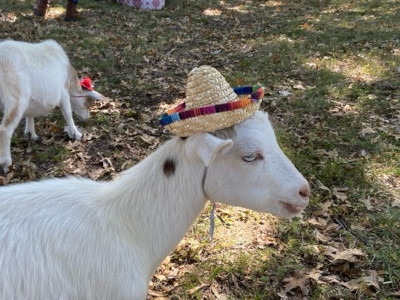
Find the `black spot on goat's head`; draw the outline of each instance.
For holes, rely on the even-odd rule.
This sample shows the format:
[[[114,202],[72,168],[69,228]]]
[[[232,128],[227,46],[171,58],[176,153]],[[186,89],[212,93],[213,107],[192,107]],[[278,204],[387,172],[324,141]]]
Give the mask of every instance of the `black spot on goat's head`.
[[[164,163],[163,166],[163,170],[164,174],[167,178],[173,175],[174,175],[176,169],[176,165],[175,161],[171,158],[167,158]]]

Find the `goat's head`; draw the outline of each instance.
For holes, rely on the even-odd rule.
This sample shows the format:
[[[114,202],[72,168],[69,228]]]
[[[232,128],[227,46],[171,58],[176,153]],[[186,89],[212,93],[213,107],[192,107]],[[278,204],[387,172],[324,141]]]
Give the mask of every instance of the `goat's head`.
[[[236,206],[240,206],[258,211],[268,212],[281,217],[290,218],[300,215],[309,202],[310,188],[308,183],[282,151],[278,144],[272,127],[268,119],[267,114],[257,111],[253,117],[228,129],[217,131],[215,135],[205,134],[196,135],[188,138],[187,142],[192,145],[189,149],[198,155],[208,167],[204,183],[204,191],[210,200]]]
[[[77,116],[81,121],[85,121],[89,119],[90,115],[90,111],[89,111],[92,101],[91,99],[106,101],[110,99],[99,93],[94,90],[89,90],[80,88],[75,90],[70,93],[71,105],[72,110]]]

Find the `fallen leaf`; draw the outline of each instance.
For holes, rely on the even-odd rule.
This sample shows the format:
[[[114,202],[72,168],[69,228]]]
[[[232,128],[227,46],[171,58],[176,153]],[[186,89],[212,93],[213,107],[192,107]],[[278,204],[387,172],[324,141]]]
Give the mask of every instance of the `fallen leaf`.
[[[278,295],[276,296],[279,296],[281,300],[287,300],[289,299],[284,290],[282,290],[276,294]]]
[[[322,280],[329,283],[340,283],[341,281],[339,280],[337,275],[331,275],[327,276],[322,276]]]
[[[304,248],[312,252],[312,253],[317,255],[318,254],[321,252],[318,246],[319,245],[308,245],[304,246]]]
[[[335,232],[338,230],[339,226],[337,223],[331,223],[325,228],[324,232],[326,233],[330,233]]]
[[[278,92],[280,96],[281,95],[282,97],[286,97],[285,98],[291,95],[292,95],[292,93],[288,91],[284,90],[282,90]]]
[[[366,227],[359,224],[353,224],[349,227],[353,230],[356,231],[360,231],[362,232],[366,230]]]
[[[399,297],[400,297],[400,290],[395,292],[394,292],[390,294],[390,296]]]
[[[360,137],[367,137],[365,136],[370,135],[375,133],[377,132],[370,127],[365,127],[367,128],[364,128],[358,133]]]
[[[332,202],[330,200],[323,203],[320,203],[318,204],[322,211],[324,213],[328,212],[330,207],[332,206]]]
[[[376,291],[380,291],[380,287],[379,282],[382,282],[383,280],[382,278],[378,276],[377,272],[373,270],[368,270],[369,275],[356,279],[351,280],[342,284],[347,287],[350,291],[363,290],[367,288],[372,288],[376,293]]]
[[[400,207],[400,199],[398,198],[396,199],[394,199],[391,205],[393,206],[391,207]]]
[[[114,168],[110,158],[106,157],[104,158],[102,158],[101,162],[103,166],[104,169],[110,169],[114,170]]]
[[[373,208],[372,204],[371,206],[371,200],[369,196],[368,198],[364,199],[360,199],[361,202],[364,203],[367,209],[368,210],[372,210]]]
[[[140,137],[144,142],[148,144],[152,144],[152,143],[154,139],[154,137],[146,134],[144,133],[142,133]]]
[[[105,170],[103,169],[93,169],[92,171],[88,173],[88,176],[93,180],[95,180],[99,178],[104,174]]]
[[[209,286],[209,284],[201,283],[201,284],[195,287],[190,289],[188,292],[191,296],[192,295],[201,289],[202,289]]]
[[[330,240],[330,238],[321,233],[317,230],[315,230],[315,234],[316,238],[319,242],[327,244]]]
[[[306,286],[306,282],[308,279],[308,277],[306,276],[304,277],[299,278],[293,277],[291,277],[283,279],[283,282],[287,282],[284,287],[284,292],[287,293],[295,289],[299,288],[304,296],[306,296],[309,294],[309,290]]]
[[[154,274],[154,277],[161,281],[165,280],[166,278],[166,276],[162,274],[156,274],[158,273]]]
[[[331,190],[322,183],[321,181],[317,180],[316,179],[316,184],[318,189],[328,192],[330,194],[331,194]]]
[[[214,282],[211,286],[211,290],[215,297],[215,299],[220,300],[225,300],[228,298],[224,295],[220,294],[215,286],[215,284]]]
[[[307,277],[313,280],[318,284],[320,284],[324,283],[324,282],[320,280],[322,274],[320,273],[323,273],[319,270],[315,270],[315,269],[311,271],[312,272],[307,273]]]
[[[9,172],[4,176],[0,176],[0,186],[3,185],[4,185],[8,184],[14,175],[14,173],[13,172]]]
[[[42,144],[47,145],[55,144],[56,142],[54,136],[51,136],[51,137],[47,139],[44,139],[40,142],[42,142]]]
[[[301,90],[305,90],[305,87],[301,84],[300,83],[298,84],[293,85],[293,88],[296,89]]]
[[[336,198],[337,199],[342,202],[346,202],[348,197],[346,192],[348,191],[348,188],[340,187],[335,187],[333,190],[333,194]]]
[[[349,249],[336,253],[327,253],[328,256],[332,257],[331,263],[335,265],[336,264],[341,264],[347,262],[354,263],[358,261],[359,261],[359,257],[364,256],[365,256],[364,252],[358,249]]]
[[[314,218],[307,220],[307,224],[308,223],[315,226],[319,229],[324,229],[327,225],[327,220],[322,218],[317,217],[315,218]]]

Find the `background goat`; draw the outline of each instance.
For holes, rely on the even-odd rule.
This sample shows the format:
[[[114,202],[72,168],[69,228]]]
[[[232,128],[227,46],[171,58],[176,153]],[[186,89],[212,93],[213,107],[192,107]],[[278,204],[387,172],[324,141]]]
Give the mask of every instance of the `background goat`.
[[[0,166],[6,172],[12,163],[10,146],[13,133],[22,118],[26,117],[25,135],[30,133],[32,139],[38,139],[34,126],[34,117],[46,115],[57,106],[61,107],[62,113],[67,123],[66,130],[71,139],[80,139],[82,135],[74,124],[71,108],[81,120],[88,120],[90,103],[86,97],[90,97],[100,100],[108,99],[95,91],[82,89],[76,72],[63,49],[56,41],[49,40],[38,43],[29,43],[17,41],[7,40],[0,42],[0,109],[4,112],[0,127]]]
[[[307,182],[280,149],[266,114],[258,111],[253,117],[228,129],[211,134],[197,134],[184,139],[176,137],[168,141],[148,157],[122,174],[116,181],[100,182],[74,177],[11,185],[0,188],[0,299],[146,299],[148,284],[157,267],[176,246],[204,207],[207,200],[245,207],[287,218],[299,216],[308,203],[310,190]]]

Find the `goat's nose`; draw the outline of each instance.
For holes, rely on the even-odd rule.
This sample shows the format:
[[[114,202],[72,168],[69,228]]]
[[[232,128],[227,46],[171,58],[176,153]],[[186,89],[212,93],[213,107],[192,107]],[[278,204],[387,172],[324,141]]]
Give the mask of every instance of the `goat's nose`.
[[[307,184],[305,184],[301,187],[299,191],[299,195],[303,198],[309,198],[311,192],[310,189],[308,182]]]

